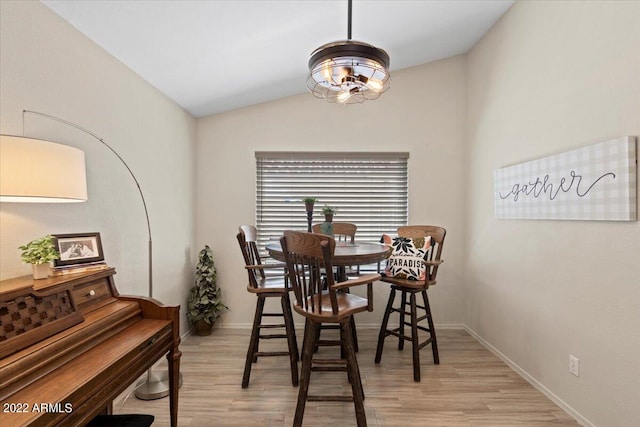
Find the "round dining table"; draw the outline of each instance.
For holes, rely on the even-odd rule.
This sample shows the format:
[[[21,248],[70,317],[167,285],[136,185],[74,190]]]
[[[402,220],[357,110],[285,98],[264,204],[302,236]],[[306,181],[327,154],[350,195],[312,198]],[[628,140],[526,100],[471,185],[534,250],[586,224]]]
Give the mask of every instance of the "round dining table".
[[[387,258],[391,252],[391,247],[377,243],[356,243],[336,242],[336,244],[333,261],[333,265],[339,267],[373,264],[381,261]],[[270,241],[264,247],[274,259],[285,262],[285,258],[279,241]]]

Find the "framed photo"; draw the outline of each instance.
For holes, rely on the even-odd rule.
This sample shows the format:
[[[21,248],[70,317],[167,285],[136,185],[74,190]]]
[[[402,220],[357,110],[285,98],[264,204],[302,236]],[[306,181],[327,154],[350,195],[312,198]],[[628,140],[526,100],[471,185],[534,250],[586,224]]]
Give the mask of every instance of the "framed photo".
[[[54,267],[61,267],[86,264],[100,262],[104,261],[104,256],[100,237],[100,233],[94,233],[60,234],[52,235],[56,248],[60,254],[60,258],[54,261]]]

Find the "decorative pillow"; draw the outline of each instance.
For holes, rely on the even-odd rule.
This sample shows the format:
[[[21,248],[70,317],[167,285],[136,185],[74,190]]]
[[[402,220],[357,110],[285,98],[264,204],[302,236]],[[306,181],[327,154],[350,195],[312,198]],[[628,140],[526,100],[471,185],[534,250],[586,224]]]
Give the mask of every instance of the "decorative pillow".
[[[392,277],[411,280],[425,280],[426,274],[426,267],[424,263],[424,259],[431,245],[431,237],[410,238],[400,237],[392,238],[386,234],[382,236],[381,243],[392,247],[392,252],[386,263],[386,268],[381,274],[387,277]]]

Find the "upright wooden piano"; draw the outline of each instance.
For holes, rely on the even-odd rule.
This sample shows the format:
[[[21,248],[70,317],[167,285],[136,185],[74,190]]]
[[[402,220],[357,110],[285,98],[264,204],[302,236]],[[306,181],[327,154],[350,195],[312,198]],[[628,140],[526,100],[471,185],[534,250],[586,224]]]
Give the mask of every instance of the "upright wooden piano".
[[[179,306],[164,306],[151,298],[120,296],[113,280],[115,271],[112,267],[102,270],[34,280],[29,276],[0,281],[0,426],[83,426],[98,414],[111,414],[112,401],[161,357],[166,354],[169,364],[171,426],[177,426],[179,364],[181,353],[179,349]]]

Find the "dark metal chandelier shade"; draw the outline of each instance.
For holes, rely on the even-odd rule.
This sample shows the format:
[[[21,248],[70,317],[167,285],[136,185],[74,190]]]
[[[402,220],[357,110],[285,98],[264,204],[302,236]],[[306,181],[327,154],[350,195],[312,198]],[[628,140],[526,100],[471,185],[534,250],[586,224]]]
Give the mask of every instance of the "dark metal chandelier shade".
[[[367,100],[375,100],[390,87],[389,56],[385,51],[363,42],[351,40],[351,20],[352,0],[348,0],[348,39],[329,43],[321,46],[312,53],[309,62],[310,73],[307,78],[307,87],[314,96],[328,101],[348,104],[353,103],[361,103]]]

